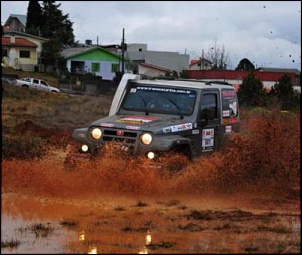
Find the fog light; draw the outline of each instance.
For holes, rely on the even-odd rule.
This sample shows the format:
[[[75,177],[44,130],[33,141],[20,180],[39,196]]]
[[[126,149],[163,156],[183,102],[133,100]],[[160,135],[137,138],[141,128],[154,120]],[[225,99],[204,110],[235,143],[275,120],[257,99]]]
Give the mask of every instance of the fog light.
[[[84,146],[83,144],[81,148],[82,152],[87,152],[89,148],[88,147],[88,146],[84,144]]]
[[[155,156],[154,152],[148,152],[147,156],[149,160],[150,159],[154,159],[155,157]]]

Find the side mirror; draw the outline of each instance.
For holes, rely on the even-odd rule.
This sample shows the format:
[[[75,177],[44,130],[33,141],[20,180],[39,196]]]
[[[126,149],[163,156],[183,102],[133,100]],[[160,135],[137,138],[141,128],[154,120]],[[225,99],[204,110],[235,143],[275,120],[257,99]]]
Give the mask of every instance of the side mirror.
[[[201,112],[201,119],[204,119],[208,121],[208,120],[212,120],[214,119],[216,114],[214,109],[210,108],[205,108],[207,109],[203,109]]]

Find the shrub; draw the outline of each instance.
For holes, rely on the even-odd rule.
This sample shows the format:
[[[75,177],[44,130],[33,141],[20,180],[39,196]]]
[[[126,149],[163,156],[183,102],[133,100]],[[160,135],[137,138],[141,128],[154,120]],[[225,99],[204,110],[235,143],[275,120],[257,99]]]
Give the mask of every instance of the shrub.
[[[26,134],[18,135],[8,135],[3,137],[2,140],[2,157],[5,158],[13,158],[26,159],[41,158],[46,153],[45,144],[44,140],[39,137],[35,137],[31,135],[24,133]]]

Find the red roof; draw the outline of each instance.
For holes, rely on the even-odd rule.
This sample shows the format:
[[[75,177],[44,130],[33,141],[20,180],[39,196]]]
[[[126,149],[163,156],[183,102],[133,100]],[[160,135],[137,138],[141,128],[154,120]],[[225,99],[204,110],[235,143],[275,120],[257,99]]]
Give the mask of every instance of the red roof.
[[[15,38],[15,43],[12,43],[10,37],[2,37],[2,45],[9,46],[27,47],[35,47],[33,48],[37,47],[37,45],[25,39],[21,38]]]
[[[204,58],[200,58],[200,59],[191,60],[190,62],[190,66],[200,63],[203,61],[203,62],[207,62],[211,64],[211,61],[208,60]]]
[[[170,72],[171,72],[171,70],[157,66],[152,65],[150,64],[144,63],[140,63],[140,65],[150,68],[161,71]]]

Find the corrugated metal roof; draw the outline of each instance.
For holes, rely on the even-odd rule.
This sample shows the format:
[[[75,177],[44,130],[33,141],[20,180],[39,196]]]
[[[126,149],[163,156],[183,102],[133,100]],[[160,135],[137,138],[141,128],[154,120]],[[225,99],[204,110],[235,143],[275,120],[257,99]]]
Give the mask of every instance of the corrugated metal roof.
[[[103,48],[100,46],[94,46],[92,47],[73,47],[64,49],[61,53],[61,56],[65,58],[69,58],[92,51],[97,50],[101,50],[108,53],[113,55],[119,58],[120,57],[116,54]]]

